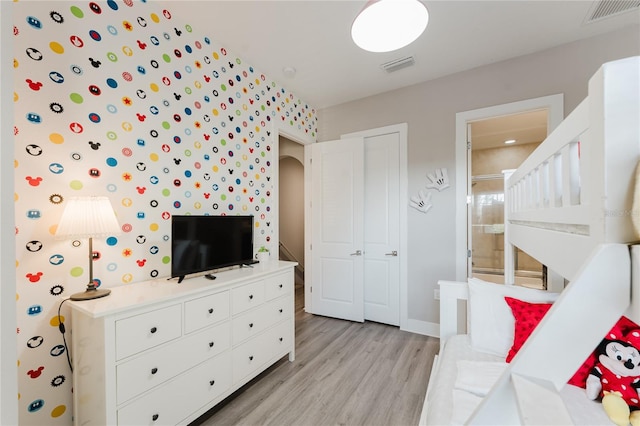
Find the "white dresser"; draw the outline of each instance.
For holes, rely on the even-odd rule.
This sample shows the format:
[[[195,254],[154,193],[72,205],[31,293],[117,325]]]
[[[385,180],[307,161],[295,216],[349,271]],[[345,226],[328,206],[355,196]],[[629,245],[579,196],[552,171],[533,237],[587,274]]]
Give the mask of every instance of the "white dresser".
[[[185,424],[195,419],[285,355],[294,361],[294,262],[275,261],[249,268],[234,269],[217,273],[215,281],[202,277],[188,278],[178,285],[177,280],[159,279],[112,288],[109,296],[96,300],[71,302],[74,403],[74,422],[78,425],[162,425]]]

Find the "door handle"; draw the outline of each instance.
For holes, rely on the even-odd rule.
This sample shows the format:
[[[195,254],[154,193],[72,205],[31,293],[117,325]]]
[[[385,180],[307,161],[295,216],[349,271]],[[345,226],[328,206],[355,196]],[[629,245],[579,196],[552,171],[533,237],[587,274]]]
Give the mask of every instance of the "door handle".
[[[362,251],[360,250],[356,250],[356,252],[350,254],[350,256],[360,256],[362,255]]]
[[[385,253],[385,256],[398,256],[398,252],[395,250],[390,253]]]

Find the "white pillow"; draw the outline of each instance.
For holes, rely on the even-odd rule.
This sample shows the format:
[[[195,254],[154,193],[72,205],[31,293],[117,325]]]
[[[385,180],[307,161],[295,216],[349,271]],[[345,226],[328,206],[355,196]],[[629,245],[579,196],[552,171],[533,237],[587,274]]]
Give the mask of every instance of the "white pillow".
[[[505,357],[513,344],[515,320],[511,311],[504,298],[506,296],[532,303],[553,303],[560,294],[517,286],[491,283],[475,278],[468,278],[469,294],[468,302],[469,316],[469,333],[471,337],[471,345],[474,350],[485,352]]]

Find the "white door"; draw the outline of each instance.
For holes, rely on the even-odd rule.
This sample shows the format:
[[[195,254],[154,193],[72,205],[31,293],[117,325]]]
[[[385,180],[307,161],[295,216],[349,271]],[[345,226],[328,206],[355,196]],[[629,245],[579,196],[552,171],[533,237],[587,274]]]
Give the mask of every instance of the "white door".
[[[311,204],[312,223],[311,228],[311,279],[312,313],[360,322],[364,321],[363,270],[363,208],[364,163],[363,148],[363,138],[355,138],[314,144],[310,146],[312,159],[311,164],[312,185]]]
[[[364,146],[365,154],[364,171],[364,319],[398,326],[400,319],[399,310],[399,284],[400,280],[399,263],[400,220],[399,209],[400,200],[399,187],[399,135],[397,132],[365,137]]]
[[[400,247],[401,232],[400,183],[400,131],[372,131],[365,136],[318,143],[308,147],[312,151],[309,166],[311,177],[311,224],[311,300],[308,311],[317,314],[358,321],[368,320],[400,326],[400,284],[401,280]]]

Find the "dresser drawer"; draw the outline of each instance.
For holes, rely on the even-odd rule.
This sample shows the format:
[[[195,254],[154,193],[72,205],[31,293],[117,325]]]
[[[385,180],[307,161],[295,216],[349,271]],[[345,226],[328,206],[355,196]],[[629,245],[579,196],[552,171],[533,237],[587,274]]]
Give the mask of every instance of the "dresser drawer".
[[[285,297],[266,303],[260,307],[233,318],[232,323],[232,327],[233,345],[236,345],[272,326],[283,319],[288,318],[292,315],[292,306],[291,297]]]
[[[289,318],[293,318],[293,305],[292,296],[277,299],[272,301],[267,304],[268,307],[265,313],[268,324],[271,325],[275,324],[285,319]]]
[[[177,338],[181,336],[182,323],[181,320],[181,305],[177,304],[169,307],[122,319],[115,321],[116,347],[116,359],[121,359]]]
[[[258,306],[264,302],[265,293],[264,284],[264,280],[254,282],[232,289],[232,314],[234,315],[245,311],[254,307]]]
[[[262,334],[244,343],[233,349],[232,353],[233,373],[233,382],[236,383],[248,376],[257,369],[269,359],[269,355],[264,351],[263,342],[266,342],[266,335]]]
[[[189,333],[223,320],[229,318],[229,291],[222,292],[188,301],[185,304],[185,333]]]
[[[260,307],[233,318],[232,323],[232,335],[233,345],[236,345],[258,334],[267,328],[270,324],[268,319],[269,317],[268,305],[264,305]]]
[[[174,380],[146,394],[142,397],[125,406],[118,409],[118,425],[174,425],[180,423],[199,408],[217,398],[231,387],[230,352],[227,351],[215,357],[182,374]]]
[[[184,339],[170,343],[165,346],[148,352],[139,357],[118,365],[116,369],[117,403],[120,404],[164,382],[202,362],[222,352],[230,347],[230,324],[227,322],[193,334]]]
[[[264,351],[268,354],[268,358],[280,357],[285,355],[287,353],[292,351],[293,347],[293,333],[291,320],[288,320],[267,331],[264,343]]]
[[[282,322],[282,323],[253,338],[233,349],[233,379],[235,383],[250,375],[274,357],[279,355],[281,356],[291,351],[292,339],[291,320]]]
[[[286,294],[292,293],[293,287],[293,273],[289,272],[289,273],[277,275],[269,278],[265,279],[265,300],[271,300]]]

